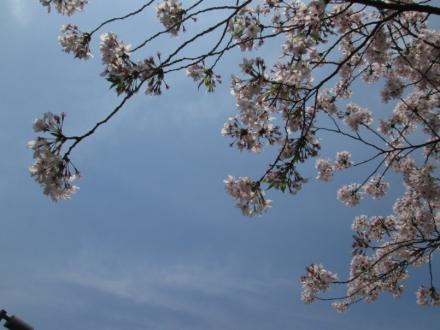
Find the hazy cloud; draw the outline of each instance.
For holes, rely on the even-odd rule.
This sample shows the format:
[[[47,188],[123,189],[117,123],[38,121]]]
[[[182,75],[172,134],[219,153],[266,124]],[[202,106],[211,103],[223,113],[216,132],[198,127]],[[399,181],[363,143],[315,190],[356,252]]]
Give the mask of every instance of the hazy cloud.
[[[6,0],[8,6],[10,11],[11,15],[22,29],[28,27],[32,19],[32,12],[31,7],[28,0]]]

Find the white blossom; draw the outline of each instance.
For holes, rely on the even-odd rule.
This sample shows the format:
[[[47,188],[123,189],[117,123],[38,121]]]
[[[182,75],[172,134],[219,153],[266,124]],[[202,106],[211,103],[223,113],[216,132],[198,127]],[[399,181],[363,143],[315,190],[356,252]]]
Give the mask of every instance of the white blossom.
[[[318,172],[318,176],[316,178],[323,181],[331,181],[333,177],[333,173],[334,169],[333,166],[329,160],[319,159],[318,159],[315,164],[315,168],[316,168]]]
[[[100,45],[100,49],[102,57],[102,62],[106,65],[111,67],[116,68],[120,66],[123,67],[127,65],[127,61],[129,58],[129,52],[131,45],[123,43],[124,42],[120,41],[115,33],[105,33],[100,36],[101,41]],[[108,71],[113,71],[112,69]]]
[[[185,13],[184,9],[183,9],[181,1],[177,0],[164,0],[156,7],[157,16],[159,17],[160,21],[168,31],[171,35],[176,36],[180,29],[182,20]]]
[[[232,176],[228,176],[226,180],[224,180],[226,190],[236,201],[236,206],[240,208],[245,215],[251,216],[260,215],[268,209],[271,205],[271,201],[264,197],[264,193],[256,182],[253,182],[250,178],[246,177],[241,177],[235,178]]]
[[[358,130],[360,125],[362,124],[367,126],[371,125],[372,121],[372,115],[370,111],[365,108],[363,108],[353,104],[348,104],[347,106],[347,110],[346,115],[344,119],[345,123],[354,130],[356,131]]]
[[[260,43],[256,43],[255,40],[261,31],[260,23],[258,17],[252,9],[248,7],[245,7],[235,16],[229,21],[228,30],[230,32],[242,51],[251,50],[262,44]]]
[[[339,151],[341,152],[337,152],[336,157],[335,168],[339,170],[348,168],[352,166],[354,164],[350,161],[351,153],[348,151]]]
[[[40,0],[40,2],[43,6],[47,7],[49,12],[50,12],[52,4],[60,14],[69,16],[73,15],[76,11],[79,11],[83,9],[86,4],[87,6],[88,0]]]
[[[375,176],[374,176],[370,178],[370,179],[364,186],[364,191],[374,199],[382,197],[387,193],[389,187],[389,183],[385,182],[383,182],[381,177]]]
[[[420,287],[416,293],[417,301],[418,304],[422,305],[426,305],[430,304],[436,306],[440,306],[440,293],[433,287],[429,288]]]
[[[72,185],[72,181],[79,177],[79,172],[75,167],[72,172],[69,158],[61,156],[61,148],[66,139],[62,132],[62,128],[64,117],[64,113],[60,116],[47,112],[42,116],[44,117],[35,120],[33,126],[35,132],[51,133],[51,138],[38,137],[28,142],[28,147],[33,150],[34,164],[29,167],[29,171],[31,175],[43,188],[43,192],[55,201],[62,199],[68,199],[78,190],[78,186]]]
[[[300,282],[303,288],[301,299],[306,303],[310,303],[314,301],[320,292],[325,292],[329,287],[331,283],[338,280],[337,274],[331,272],[325,269],[322,264],[313,264],[306,268],[306,274],[300,278]]]
[[[346,205],[352,207],[358,205],[362,197],[360,190],[360,184],[354,183],[353,184],[347,185],[344,186],[339,189],[337,193],[337,198],[341,201]]]
[[[195,81],[199,81],[203,78],[205,73],[205,67],[199,64],[194,64],[192,65],[191,65],[187,68],[186,73],[189,76]]]
[[[84,59],[88,59],[94,56],[91,54],[89,46],[90,39],[90,35],[86,33],[81,32],[76,25],[68,24],[62,27],[61,32],[64,34],[60,36],[59,35],[58,40],[61,45],[66,53],[73,53],[75,58]]]
[[[346,311],[350,303],[350,301],[335,301],[337,302],[333,302],[332,305],[336,310],[338,313],[342,313]]]

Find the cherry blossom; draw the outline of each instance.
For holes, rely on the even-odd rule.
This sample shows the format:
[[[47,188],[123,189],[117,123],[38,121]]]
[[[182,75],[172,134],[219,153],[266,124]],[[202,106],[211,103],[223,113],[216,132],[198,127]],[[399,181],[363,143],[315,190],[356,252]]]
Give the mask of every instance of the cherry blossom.
[[[354,164],[349,160],[352,154],[348,151],[339,151],[341,152],[337,152],[336,157],[335,168],[339,170],[345,169],[350,167]]]
[[[360,184],[352,183],[354,184],[346,185],[344,186],[339,189],[337,193],[337,198],[341,201],[346,205],[351,207],[355,206],[360,203],[360,201],[362,197],[362,195],[360,191]]]
[[[255,40],[258,35],[261,31],[260,23],[256,14],[254,10],[249,7],[245,7],[239,12],[237,14],[229,23],[228,30],[232,35],[236,41],[240,46],[239,46],[242,51],[251,50],[260,44],[255,42]]]
[[[43,6],[47,7],[49,12],[50,12],[52,4],[60,14],[69,16],[73,15],[76,11],[79,11],[83,9],[88,2],[88,0],[40,0],[40,2]]]
[[[72,184],[72,181],[79,177],[79,172],[71,163],[68,157],[62,157],[61,152],[61,148],[66,139],[62,132],[62,128],[65,115],[55,115],[47,111],[43,117],[35,120],[33,126],[35,132],[49,133],[53,138],[38,137],[28,143],[28,147],[33,150],[34,164],[29,167],[29,171],[31,175],[43,188],[43,192],[55,201],[62,199],[69,199],[73,193],[77,191],[78,187]]]
[[[383,182],[382,183],[381,177],[375,176],[374,175],[364,186],[364,191],[374,199],[379,198],[384,196],[388,190],[389,186],[389,183]]]
[[[371,125],[372,121],[372,117],[371,112],[366,109],[353,104],[348,104],[347,107],[344,120],[347,125],[351,128],[356,131],[358,130],[360,125],[364,125],[368,126]]]
[[[436,288],[432,287],[428,289],[423,287],[420,287],[416,294],[417,296],[417,303],[421,305],[426,305],[430,304],[436,306],[440,305],[440,294]]]
[[[318,159],[316,162],[315,167],[316,168],[318,172],[318,176],[316,178],[323,181],[330,181],[333,177],[333,173],[334,169],[333,166],[330,161],[322,159]]]
[[[186,70],[186,74],[191,77],[195,82],[199,81],[204,77],[205,71],[206,70],[203,65],[197,64],[191,64]]]
[[[102,57],[102,62],[105,66],[105,70],[101,73],[112,85],[116,90],[118,94],[126,93],[130,94],[139,88],[143,82],[148,80],[148,87],[146,91],[147,94],[160,94],[163,77],[161,71],[155,71],[155,62],[152,57],[136,62],[132,61],[130,57],[130,51],[131,45],[125,43],[119,39],[115,33],[103,33],[101,37],[100,49]]]
[[[271,201],[264,197],[264,191],[262,191],[257,183],[252,181],[247,177],[243,177],[235,178],[232,176],[228,176],[228,178],[224,181],[226,190],[236,201],[236,205],[242,210],[243,214],[250,216],[260,215],[265,211],[271,206]]]
[[[160,21],[171,35],[176,36],[180,30],[182,18],[185,13],[183,9],[181,1],[177,0],[164,0],[156,7],[157,16],[159,17]]]
[[[300,278],[300,282],[303,288],[302,296],[302,300],[306,303],[310,303],[315,300],[317,295],[321,292],[325,292],[330,286],[330,284],[338,279],[337,275],[325,269],[322,264],[312,264],[306,268],[306,274]]]
[[[76,25],[68,24],[62,27],[61,31],[64,35],[59,36],[58,40],[61,45],[66,53],[73,53],[75,58],[84,59],[88,59],[93,57],[89,47],[90,37],[89,33],[84,33],[80,31]]]
[[[177,0],[160,0],[156,7],[156,16],[164,29],[134,47],[123,41],[113,32],[102,32],[99,45],[104,68],[102,75],[123,99],[105,118],[82,135],[67,137],[62,130],[63,117],[47,113],[33,123],[33,130],[48,136],[39,136],[28,145],[34,152],[35,163],[30,168],[31,174],[53,200],[67,199],[78,189],[70,183],[79,176],[70,159],[70,155],[80,142],[106,123],[146,84],[145,92],[150,95],[162,94],[162,86],[170,87],[164,80],[172,73],[183,71],[197,84],[212,93],[222,81],[217,64],[235,49],[247,52],[230,77],[230,89],[236,105],[236,114],[228,116],[221,132],[237,150],[259,153],[269,149],[275,156],[258,179],[228,176],[224,182],[226,190],[243,214],[249,216],[262,215],[272,204],[266,197],[266,190],[274,189],[295,194],[309,181],[302,171],[314,159],[318,179],[328,182],[347,169],[352,172],[359,167],[368,168],[368,175],[338,189],[337,198],[348,207],[361,206],[362,197],[381,198],[392,188],[390,174],[400,177],[405,191],[394,201],[391,215],[358,215],[353,222],[353,250],[348,279],[339,281],[336,275],[319,264],[312,264],[300,281],[303,287],[302,298],[307,304],[321,298],[331,286],[346,284],[346,295],[340,299],[329,298],[338,312],[344,312],[351,305],[361,300],[372,303],[384,292],[398,298],[402,293],[411,268],[423,266],[430,270],[440,247],[440,187],[438,167],[440,156],[440,31],[430,28],[431,21],[440,15],[440,8],[425,2],[405,1],[343,1],[245,0],[216,5],[197,1],[190,5]],[[82,59],[91,58],[89,46],[93,34],[114,21],[134,16],[155,2],[150,0],[138,10],[103,22],[90,32],[81,32],[75,24],[64,25],[59,41],[64,51]],[[416,294],[417,302],[422,305],[440,306],[440,300],[432,270],[428,272],[428,281],[422,284]],[[85,7],[87,0],[39,0],[49,11],[53,5],[60,14],[71,15]],[[149,45],[162,37],[174,37],[185,31],[186,39],[173,38],[174,51],[165,56]],[[334,159],[325,159],[320,146],[326,144],[326,134],[332,134],[341,145]],[[212,13],[212,24],[202,30],[188,28],[200,17]],[[257,55],[257,48],[268,44],[278,51],[278,55],[265,59]],[[210,49],[199,47],[207,36],[218,39]],[[342,138],[363,148],[347,150],[342,150]],[[363,93],[362,87],[377,93],[374,107],[370,105],[370,93]],[[156,55],[137,58],[141,50],[154,51]]]

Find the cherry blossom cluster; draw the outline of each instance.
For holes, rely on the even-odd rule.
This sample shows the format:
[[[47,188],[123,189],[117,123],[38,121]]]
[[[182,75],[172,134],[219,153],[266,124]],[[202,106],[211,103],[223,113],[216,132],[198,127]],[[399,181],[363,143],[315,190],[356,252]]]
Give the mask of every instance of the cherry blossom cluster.
[[[420,287],[416,294],[417,296],[417,303],[421,305],[428,305],[439,306],[440,304],[440,293],[438,289],[434,287],[429,288]]]
[[[389,188],[389,183],[387,182],[383,182],[380,176],[374,176],[369,179],[369,180],[364,186],[364,191],[374,199],[382,197],[386,194]]]
[[[80,11],[81,10],[87,5],[88,1],[89,0],[40,0],[40,2],[43,6],[47,7],[49,12],[50,12],[51,8],[53,5],[60,14],[69,16],[73,15],[76,11]]]
[[[131,78],[134,64],[130,59],[130,54],[129,52],[131,45],[126,45],[124,42],[120,41],[115,33],[103,33],[100,38],[100,47],[102,62],[105,66],[105,71],[101,74],[108,80],[116,86],[118,93],[121,93],[132,87],[133,79]]]
[[[319,159],[316,162],[315,166],[318,172],[318,176],[316,178],[323,181],[330,181],[333,177],[333,173],[334,171],[333,166],[329,160]]]
[[[368,126],[371,125],[372,121],[372,115],[370,111],[365,108],[363,108],[353,104],[348,104],[346,110],[344,121],[349,127],[356,131],[358,130],[360,125],[364,125]]]
[[[161,20],[160,21],[171,35],[176,37],[182,25],[181,23],[185,13],[185,11],[182,6],[182,2],[179,0],[163,0],[156,8],[157,17]]]
[[[337,198],[343,202],[346,206],[357,206],[363,197],[364,193],[375,199],[385,196],[389,188],[389,182],[384,182],[382,176],[371,176],[368,180],[361,185],[355,183],[341,187],[337,193]],[[319,159],[315,162],[315,167],[318,173],[316,179],[326,182],[333,180],[335,170],[340,170],[348,168],[352,166],[352,163],[349,159],[351,155],[348,151],[337,152],[335,164],[332,164],[331,160]]]
[[[315,167],[318,173],[316,179],[321,180],[326,182],[331,181],[334,175],[335,170],[341,170],[349,168],[354,164],[350,161],[351,153],[347,151],[341,151],[336,153],[336,159],[334,165],[331,160],[319,159],[315,161]]]
[[[336,157],[335,168],[339,170],[348,168],[352,166],[354,162],[350,161],[351,153],[348,151],[344,150],[344,151],[337,152]]]
[[[203,65],[197,63],[189,66],[186,70],[186,74],[190,77],[196,82],[198,82],[202,80],[204,78],[206,69],[205,68]]]
[[[324,292],[330,287],[330,284],[338,280],[338,275],[327,270],[320,264],[313,264],[306,268],[306,274],[300,278],[300,282],[303,288],[301,299],[306,303],[312,303],[316,298],[319,293]]]
[[[406,191],[403,196],[397,199],[393,208],[394,214],[387,216],[373,216],[369,218],[365,215],[355,217],[352,227],[355,232],[353,246],[353,256],[350,274],[347,284],[347,293],[346,298],[336,302],[332,305],[340,312],[344,311],[352,304],[361,299],[370,302],[375,301],[381,292],[388,292],[398,298],[404,289],[403,282],[408,278],[407,265],[420,266],[432,263],[432,255],[440,246],[440,219],[439,215],[440,185],[433,175],[434,167],[427,165],[418,167],[413,159],[406,158],[400,165],[399,170],[403,174]],[[433,286],[431,273],[431,287],[421,287],[416,294],[418,304],[427,305],[439,306],[440,302],[438,290]],[[378,182],[373,179],[374,184]]]
[[[258,183],[251,181],[249,177],[243,177],[235,178],[232,176],[228,176],[224,181],[226,190],[236,201],[236,206],[239,207],[244,215],[251,216],[259,215],[265,211],[271,206],[271,201],[265,198],[264,193],[260,188]]]
[[[105,66],[105,70],[101,74],[109,81],[116,90],[118,94],[125,93],[133,93],[140,85],[144,81],[148,81],[148,87],[145,93],[152,94],[160,94],[162,81],[163,77],[160,71],[156,71],[154,59],[152,57],[144,59],[143,61],[133,62],[130,58],[130,49],[131,45],[125,43],[118,39],[116,33],[103,33],[101,37],[100,49],[102,57],[102,62]]]
[[[186,74],[190,77],[196,82],[199,82],[198,87],[202,86],[206,87],[208,92],[214,92],[217,83],[221,83],[221,76],[214,73],[212,69],[205,67],[204,63],[198,64],[200,63],[195,63],[191,65],[186,69]]]
[[[232,80],[231,93],[236,97],[238,114],[234,117],[229,118],[221,131],[223,135],[228,136],[234,139],[231,145],[236,145],[239,150],[249,150],[255,152],[261,152],[265,144],[270,144],[270,145],[282,143],[280,128],[272,123],[273,119],[270,114],[273,111],[264,97],[261,96],[266,86],[262,80],[257,80],[245,81],[233,75]],[[264,72],[265,66],[263,59],[258,58],[250,60],[245,59],[241,65],[242,71],[246,74],[251,75],[258,72]]]
[[[75,58],[84,59],[88,59],[94,57],[90,51],[89,42],[90,44],[91,36],[87,33],[81,32],[76,25],[71,24],[67,24],[62,27],[61,31],[62,35],[58,37],[58,40],[63,49],[66,53],[73,53]]]
[[[242,51],[251,50],[260,45],[261,45],[261,42],[257,42],[256,40],[258,36],[261,31],[260,23],[258,17],[258,13],[250,7],[245,7],[229,22],[228,30],[231,34],[239,46]]]
[[[63,113],[59,116],[47,111],[43,117],[34,121],[33,128],[35,132],[50,134],[51,138],[41,137],[39,136],[28,143],[28,147],[33,150],[34,164],[29,167],[29,171],[31,175],[43,188],[44,194],[48,195],[52,200],[69,199],[74,192],[79,188],[71,183],[79,176],[79,172],[71,163],[67,157],[62,157],[61,152],[62,145],[66,141],[66,137],[63,135],[62,128],[65,115]]]
[[[351,183],[353,184],[345,185],[337,191],[337,198],[340,200],[347,206],[353,207],[359,204],[362,198],[362,194],[360,188],[361,188],[360,184],[355,183]]]

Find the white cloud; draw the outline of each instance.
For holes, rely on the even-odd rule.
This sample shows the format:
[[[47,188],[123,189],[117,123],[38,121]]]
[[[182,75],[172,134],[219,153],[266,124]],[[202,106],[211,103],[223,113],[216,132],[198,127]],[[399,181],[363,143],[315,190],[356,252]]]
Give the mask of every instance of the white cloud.
[[[53,272],[54,279],[63,282],[105,293],[115,297],[125,299],[137,304],[145,304],[176,311],[204,320],[220,318],[225,320],[234,316],[225,311],[220,311],[215,308],[217,303],[235,304],[249,310],[263,311],[270,307],[265,299],[272,291],[278,289],[291,290],[292,283],[282,279],[267,279],[250,278],[232,269],[231,265],[222,265],[222,267],[208,267],[198,264],[170,264],[160,265],[143,261],[139,266],[127,265],[118,269],[109,269],[90,257],[81,256],[75,260],[71,260],[70,264],[60,272]],[[206,305],[206,301],[211,301],[212,305]]]

